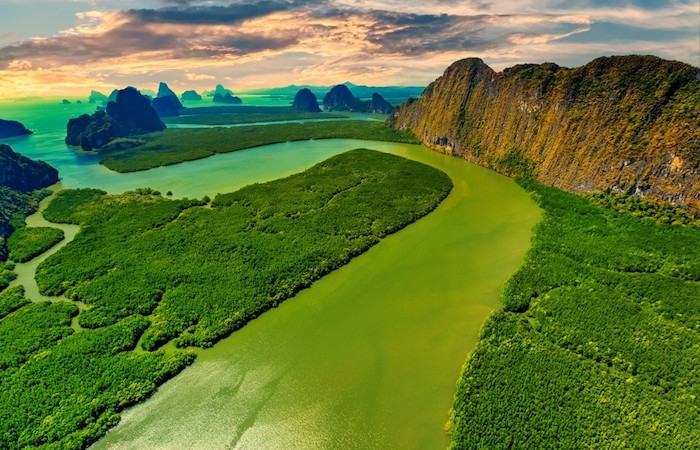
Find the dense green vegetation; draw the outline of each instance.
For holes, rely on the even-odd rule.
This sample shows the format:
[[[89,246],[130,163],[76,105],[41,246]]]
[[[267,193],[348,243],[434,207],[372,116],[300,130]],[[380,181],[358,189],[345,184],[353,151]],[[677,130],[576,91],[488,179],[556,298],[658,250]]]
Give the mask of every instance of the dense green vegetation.
[[[95,330],[76,332],[54,344],[55,337],[69,335],[72,330],[65,326],[67,316],[74,313],[74,306],[66,303],[34,304],[20,309],[0,322],[3,331],[2,348],[15,364],[0,372],[0,449],[41,448],[77,449],[86,447],[119,421],[119,411],[149,396],[159,384],[176,374],[192,361],[193,355],[185,352],[163,353],[135,353],[130,351],[148,325],[148,321],[140,316],[129,317],[111,326]],[[27,360],[29,349],[39,350]],[[21,360],[26,360],[23,365],[16,365]]]
[[[657,199],[610,192],[600,192],[590,195],[591,202],[596,205],[614,209],[618,211],[627,213],[637,217],[645,218],[664,223],[670,223],[677,225],[700,227],[700,212],[695,214],[690,214],[686,209],[675,207],[670,204]]]
[[[292,141],[338,138],[375,140],[411,143],[419,143],[411,133],[392,129],[379,122],[342,120],[325,122],[290,123],[259,126],[246,126],[226,128],[188,129],[172,129],[145,135],[136,140],[117,140],[99,150],[100,162],[111,169],[120,172],[130,172],[207,157],[217,153],[224,153],[264,145]]]
[[[319,114],[319,113],[296,112],[274,113],[255,113],[246,114],[238,113],[213,113],[190,115],[183,115],[165,118],[164,121],[167,124],[193,124],[210,125],[214,126],[219,125],[242,124],[251,123],[293,121],[298,120],[339,119],[348,117],[347,115],[332,113]]]
[[[449,192],[452,184],[446,174],[416,162],[368,150],[355,150],[328,160],[300,174],[268,183],[249,186],[235,193],[218,196],[210,205],[203,200],[170,200],[147,188],[115,196],[89,189],[59,192],[45,213],[47,219],[81,224],[81,230],[76,239],[40,265],[36,279],[45,294],[63,294],[87,302],[87,309],[79,314],[77,306],[67,301],[29,303],[21,286],[0,291],[0,448],[84,448],[117,423],[121,410],[146,398],[163,382],[193,361],[192,352],[133,352],[140,339],[144,348],[151,350],[173,337],[179,346],[211,344],[387,236],[432,210]],[[87,328],[76,330],[70,325],[77,315],[77,322]],[[11,271],[10,262],[2,270]]]
[[[16,262],[26,262],[48,250],[63,239],[64,235],[62,230],[56,228],[46,227],[23,227],[14,231],[7,240],[7,245],[9,252],[9,258]]]
[[[461,376],[450,421],[452,448],[665,448],[690,449],[700,440],[700,230],[653,222],[592,205],[588,200],[528,181],[521,181],[545,210],[544,219],[536,228],[533,245],[522,268],[505,285],[503,296],[505,308],[487,320],[481,331],[481,341],[467,363]]]
[[[6,290],[6,286],[4,286],[0,288],[0,319],[23,306],[24,306],[30,303],[24,296],[24,288],[21,286],[16,286]]]
[[[3,231],[0,236],[8,236],[13,229],[24,225],[24,218],[34,212],[38,209],[39,202],[51,193],[45,190],[35,191],[32,193],[23,193],[4,186],[0,186],[0,227]]]
[[[8,286],[10,282],[16,278],[16,274],[13,271],[14,267],[15,267],[13,262],[5,262],[0,264],[0,292]]]
[[[182,352],[141,354],[130,352],[149,323],[140,316],[129,317],[110,327],[74,333],[71,323],[79,311],[75,304],[66,301],[33,303],[25,298],[23,286],[6,287],[15,278],[13,261],[0,264],[0,449],[43,448],[80,449],[93,442],[119,421],[118,411],[147,397],[166,379],[176,374],[194,359],[191,354]],[[26,228],[23,218],[36,210],[39,201],[46,193],[21,194],[11,190],[0,190],[4,195],[0,198],[14,230],[8,239],[11,257],[17,261],[29,259],[62,238],[62,231],[51,228]]]
[[[12,367],[19,367],[24,363],[34,354],[53,345],[59,340],[73,333],[73,329],[70,326],[72,317],[78,314],[77,306],[67,302],[59,302],[55,303],[43,302],[21,307],[15,312],[5,317],[0,323],[0,371]],[[16,292],[12,295],[16,298],[20,292]]]
[[[25,217],[33,213],[38,209],[39,203],[42,199],[50,195],[50,191],[46,190],[38,190],[31,193],[22,193],[4,186],[0,186],[0,263],[6,261],[8,257],[8,252],[6,238],[15,230],[25,226]],[[2,289],[4,277],[0,274],[0,290]]]
[[[449,192],[452,183],[445,174],[422,164],[369,150],[356,150],[332,158],[300,174],[265,184],[249,186],[231,194],[216,196],[210,208],[189,200],[168,200],[159,196],[134,193],[115,197],[84,190],[61,192],[47,210],[47,217],[65,222],[79,222],[83,228],[74,241],[39,265],[37,279],[41,291],[50,295],[65,295],[88,304],[90,308],[79,316],[80,326],[91,328],[108,325],[131,314],[152,315],[152,324],[142,340],[145,349],[152,349],[173,338],[178,346],[196,345],[207,346],[369,248],[387,234],[392,233],[431,211]]]

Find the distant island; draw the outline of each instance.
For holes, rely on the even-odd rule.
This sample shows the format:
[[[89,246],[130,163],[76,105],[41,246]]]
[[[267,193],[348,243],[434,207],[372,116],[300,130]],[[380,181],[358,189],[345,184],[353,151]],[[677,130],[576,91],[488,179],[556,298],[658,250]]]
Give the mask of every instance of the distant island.
[[[183,92],[180,98],[182,102],[193,101],[198,101],[202,100],[202,96],[199,94],[194,90],[188,90],[184,92]]]
[[[221,84],[217,84],[214,90],[210,91],[205,91],[203,92],[203,96],[209,97],[213,97],[218,94],[222,96],[229,94],[233,96],[234,95],[233,91],[230,90],[226,88]]]
[[[323,102],[324,109],[328,111],[344,111],[389,114],[393,111],[393,106],[389,103],[378,93],[372,93],[372,101],[363,101],[355,97],[347,86],[343,85],[337,85],[330,90],[324,97]]]
[[[217,103],[230,104],[243,104],[242,100],[238,97],[233,95],[229,92],[222,94],[217,92],[213,97],[213,102]]]
[[[177,116],[184,108],[182,104],[175,93],[170,89],[166,83],[160,82],[158,92],[156,97],[152,99],[152,106],[160,117],[166,117]]]
[[[372,86],[360,85],[347,81],[339,84],[344,85],[350,89],[354,96],[364,99],[370,99],[374,93],[378,93],[383,97],[397,103],[405,100],[411,97],[419,97],[425,88],[425,86]],[[300,89],[308,89],[315,94],[318,98],[321,98],[335,86],[299,85],[290,85],[283,87],[256,89],[244,91],[249,94],[276,96],[294,96]]]
[[[318,100],[316,96],[308,89],[304,88],[304,89],[299,90],[295,96],[292,106],[292,110],[299,112],[313,112],[311,113],[322,112],[318,104]]]
[[[92,104],[105,104],[109,97],[97,91],[93,90],[92,90],[88,98],[88,102]]]
[[[17,121],[7,120],[0,119],[0,138],[7,138],[30,134],[33,132],[28,130],[23,124]]]
[[[79,146],[84,150],[92,150],[103,146],[115,139],[134,136],[150,132],[164,130],[165,126],[152,106],[149,100],[132,87],[117,91],[116,101],[110,101],[107,105],[106,111],[98,111],[91,116],[86,114],[70,120],[67,125],[66,143],[70,145]]]

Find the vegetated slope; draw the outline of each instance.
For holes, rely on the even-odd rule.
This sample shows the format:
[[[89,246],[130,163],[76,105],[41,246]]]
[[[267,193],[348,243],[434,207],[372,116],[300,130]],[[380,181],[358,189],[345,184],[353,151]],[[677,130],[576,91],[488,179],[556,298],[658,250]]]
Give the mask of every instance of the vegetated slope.
[[[46,196],[47,192],[42,190],[27,194],[13,190],[4,186],[0,186],[0,262],[6,261],[8,255],[5,240],[15,229],[25,226],[24,218],[34,212],[38,209],[40,200]]]
[[[700,210],[700,70],[692,66],[651,56],[620,56],[597,59],[579,68],[569,69],[549,63],[538,65],[520,65],[496,73],[479,59],[467,59],[456,62],[423,92],[419,100],[406,102],[389,120],[396,128],[413,130],[417,137],[430,147],[459,156],[509,175],[531,175],[541,182],[570,191],[610,190],[659,198],[696,211]]]
[[[432,210],[450,192],[451,182],[445,174],[427,166],[397,157],[367,150],[356,150],[330,159],[302,173],[281,180],[248,187],[234,193],[218,196],[209,209],[202,200],[167,200],[147,189],[113,196],[91,189],[60,192],[46,211],[47,218],[82,224],[76,239],[40,265],[38,280],[45,291],[62,292],[88,302],[88,309],[77,316],[78,323],[90,328],[76,331],[69,326],[78,311],[75,305],[63,302],[52,304],[28,304],[20,287],[0,292],[0,425],[0,448],[84,448],[119,422],[119,411],[148,397],[161,384],[193,361],[193,353],[178,351],[133,352],[139,340],[150,349],[177,335],[178,345],[208,345],[378,242],[383,236],[397,230]]]
[[[177,346],[208,346],[372,246],[385,237],[433,210],[451,189],[451,182],[445,174],[422,164],[370,150],[355,150],[329,159],[300,174],[269,183],[252,185],[231,194],[217,196],[210,208],[196,207],[202,203],[185,200],[167,200],[159,196],[134,194],[114,197],[93,191],[70,191],[62,193],[48,207],[46,215],[48,219],[80,223],[82,227],[75,240],[42,263],[37,270],[37,281],[43,294],[62,295],[88,303],[89,309],[79,316],[79,324],[91,328],[105,326],[131,314],[153,315],[152,323],[143,340],[145,349],[152,349],[175,337]]]
[[[8,145],[0,144],[0,186],[4,186],[16,191],[27,192],[47,187],[58,182],[58,171],[43,161],[35,161],[15,152]]]
[[[509,280],[504,289],[505,310],[495,314],[482,326],[481,340],[466,365],[459,382],[451,422],[452,448],[613,448],[682,449],[695,448],[700,440],[700,229],[660,224],[591,205],[588,200],[531,182],[522,182],[544,209],[544,218],[535,231],[533,246],[520,270]]]
[[[24,218],[36,210],[41,199],[49,193],[38,190],[58,182],[58,171],[48,164],[41,161],[36,161],[14,152],[9,146],[0,144],[0,262],[4,262],[8,255],[5,240],[15,229],[24,226]],[[0,287],[4,287],[5,278],[0,276]]]
[[[314,139],[331,139],[335,138],[375,140],[410,143],[419,143],[411,133],[396,130],[376,121],[357,121],[343,120],[341,121],[294,123],[234,127],[228,128],[183,129],[171,129],[142,136],[137,140],[117,140],[100,150],[100,163],[117,172],[131,172],[203,158],[219,153],[224,153],[276,143]]]

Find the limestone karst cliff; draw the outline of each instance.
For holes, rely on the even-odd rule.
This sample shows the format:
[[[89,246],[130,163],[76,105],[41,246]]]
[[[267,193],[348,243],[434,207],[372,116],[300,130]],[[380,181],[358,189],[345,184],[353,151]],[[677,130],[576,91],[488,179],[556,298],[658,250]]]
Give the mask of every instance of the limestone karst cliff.
[[[86,114],[74,119],[70,119],[67,125],[66,143],[70,145],[79,146],[84,150],[93,150],[102,146],[119,137],[127,137],[162,130],[166,127],[151,105],[149,100],[132,87],[118,91],[115,102],[109,102],[105,111],[98,111],[91,116]]]
[[[651,56],[600,57],[581,67],[569,69],[551,63],[519,65],[497,73],[479,59],[471,58],[456,62],[425,90],[419,99],[406,102],[390,117],[389,124],[401,129],[410,129],[428,146],[494,169],[511,176],[529,175],[544,183],[569,191],[609,190],[662,199],[697,212],[700,208],[700,68]]]
[[[314,93],[306,88],[302,88],[304,89],[299,90],[295,96],[292,106],[292,110],[299,112],[322,112],[318,104],[318,100]]]

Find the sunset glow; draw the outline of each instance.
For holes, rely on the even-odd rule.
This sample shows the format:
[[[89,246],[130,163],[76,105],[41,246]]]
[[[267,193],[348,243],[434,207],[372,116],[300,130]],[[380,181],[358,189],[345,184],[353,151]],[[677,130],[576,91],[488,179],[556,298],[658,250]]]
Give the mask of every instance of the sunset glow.
[[[212,88],[218,82],[236,91],[293,84],[329,85],[347,81],[372,85],[424,85],[436,78],[452,61],[469,56],[480,57],[497,70],[519,63],[549,61],[574,67],[602,55],[642,53],[700,65],[700,22],[697,0],[655,2],[636,0],[624,3],[601,0],[581,2],[561,2],[550,0],[529,0],[522,2],[440,1],[269,0],[256,2],[165,0],[131,1],[97,0],[2,0],[0,43],[0,91],[3,98],[38,95],[84,96],[92,89],[106,91],[127,85],[151,89],[164,80],[175,90]]]

